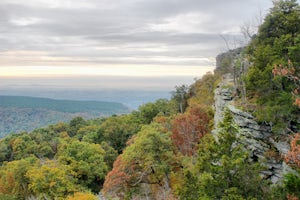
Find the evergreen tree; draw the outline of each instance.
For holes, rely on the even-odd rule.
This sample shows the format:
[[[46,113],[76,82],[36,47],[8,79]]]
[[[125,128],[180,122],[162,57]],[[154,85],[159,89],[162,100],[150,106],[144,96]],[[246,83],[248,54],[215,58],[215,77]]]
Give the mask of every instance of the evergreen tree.
[[[195,167],[185,173],[185,183],[180,192],[179,191],[181,199],[193,200],[196,199],[266,199],[268,194],[266,193],[267,189],[267,184],[258,173],[263,170],[260,164],[250,162],[249,153],[239,144],[236,136],[239,130],[233,122],[230,114],[226,111],[223,123],[220,124],[221,129],[217,136],[214,136],[210,134],[206,135],[200,142],[199,146],[197,163]]]

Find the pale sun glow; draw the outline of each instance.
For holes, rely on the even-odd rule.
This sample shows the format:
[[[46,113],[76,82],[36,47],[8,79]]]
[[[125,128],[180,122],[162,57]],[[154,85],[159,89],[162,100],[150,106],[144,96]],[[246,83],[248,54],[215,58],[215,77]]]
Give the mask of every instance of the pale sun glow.
[[[111,66],[87,66],[83,67],[79,66],[18,66],[0,67],[0,77],[45,77],[68,76],[128,76],[139,77],[137,76],[146,77],[174,76],[184,76],[199,77],[208,72],[209,71],[213,71],[213,67],[205,66],[207,67],[195,67],[187,66],[189,67],[175,66],[167,66],[162,67],[150,65],[138,66],[115,65]]]

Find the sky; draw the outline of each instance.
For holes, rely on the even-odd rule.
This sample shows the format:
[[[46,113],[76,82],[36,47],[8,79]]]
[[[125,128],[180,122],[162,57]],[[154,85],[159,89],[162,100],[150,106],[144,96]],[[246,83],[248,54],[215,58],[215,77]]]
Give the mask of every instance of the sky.
[[[98,81],[97,77],[105,77],[106,83],[114,83],[116,77],[124,77],[115,87],[125,87],[128,81],[128,87],[142,86],[131,80],[139,80],[143,77],[148,80],[147,87],[162,87],[166,81],[169,88],[175,81],[167,81],[177,79],[179,84],[201,76],[215,67],[215,57],[219,53],[227,50],[224,39],[228,41],[230,49],[245,44],[246,39],[241,35],[241,26],[248,24],[255,29],[262,17],[272,5],[272,0],[130,0],[0,0],[0,76],[2,87],[6,87],[13,84],[55,84],[63,86],[67,82],[72,87],[84,87],[78,77],[87,82],[92,81],[90,85]],[[114,77],[108,82],[109,77]]]

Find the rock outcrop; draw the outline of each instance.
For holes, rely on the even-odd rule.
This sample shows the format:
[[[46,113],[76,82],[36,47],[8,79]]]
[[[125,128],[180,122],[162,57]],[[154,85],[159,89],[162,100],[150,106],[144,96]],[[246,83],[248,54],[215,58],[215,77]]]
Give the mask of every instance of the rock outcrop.
[[[223,113],[225,109],[228,109],[231,113],[236,124],[240,129],[239,135],[238,135],[240,143],[250,152],[251,157],[254,162],[259,161],[264,163],[267,169],[262,173],[266,178],[271,180],[273,183],[277,183],[281,181],[284,174],[288,172],[292,172],[293,170],[283,162],[282,156],[286,154],[289,149],[289,144],[285,136],[280,139],[272,134],[271,126],[264,124],[258,124],[253,116],[249,113],[237,108],[233,105],[235,94],[234,96],[233,77],[229,74],[223,75],[221,83],[218,86],[215,91],[215,108],[214,125],[215,129],[213,133],[218,133],[218,124],[222,121],[223,117]]]

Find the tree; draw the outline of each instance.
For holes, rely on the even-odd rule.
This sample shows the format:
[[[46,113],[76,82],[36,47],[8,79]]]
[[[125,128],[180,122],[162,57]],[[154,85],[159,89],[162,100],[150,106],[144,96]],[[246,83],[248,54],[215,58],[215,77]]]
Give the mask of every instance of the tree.
[[[128,164],[122,159],[122,155],[119,155],[115,161],[113,165],[113,167],[111,171],[106,175],[104,184],[102,192],[107,196],[114,195],[120,197],[124,197],[125,194],[128,186],[127,182],[130,180],[130,176],[127,172],[126,167]]]
[[[18,198],[22,199],[29,196],[30,192],[28,188],[29,180],[26,176],[26,174],[30,169],[38,164],[37,159],[32,157],[29,157],[29,158],[13,161],[6,163],[3,164],[0,168],[0,194],[5,194]]]
[[[158,124],[151,124],[143,127],[141,131],[134,137],[132,142],[117,159],[111,172],[106,177],[103,190],[107,196],[114,195],[123,198],[133,195],[133,193],[143,189],[142,185],[157,186],[168,188],[168,177],[172,167],[173,158],[172,143],[168,133],[163,132],[164,129]],[[139,191],[141,195],[144,191]]]
[[[81,192],[76,192],[72,195],[70,195],[65,199],[68,200],[98,200],[98,198],[94,195],[90,193],[86,192],[87,193]]]
[[[59,151],[56,157],[61,164],[67,166],[69,170],[69,173],[73,175],[77,184],[90,189],[94,192],[98,192],[98,191],[104,180],[105,175],[107,171],[107,166],[104,161],[104,157],[105,153],[99,144],[92,144],[75,140],[74,140],[69,143],[61,144]]]
[[[258,163],[251,163],[249,159],[249,154],[238,142],[236,135],[239,131],[236,125],[233,124],[231,115],[226,111],[223,122],[220,126],[221,129],[216,138],[210,134],[203,137],[200,141],[196,166],[190,169],[185,172],[185,183],[179,193],[181,199],[235,199],[256,198],[261,199],[268,198],[267,185],[265,181],[261,178],[259,174],[263,169]]]
[[[183,155],[192,156],[196,155],[197,145],[199,141],[203,136],[209,132],[209,123],[210,119],[208,115],[207,110],[202,107],[198,106],[199,107],[193,107],[189,109],[186,113],[177,115],[173,121],[172,136],[172,140],[174,144]]]
[[[272,77],[272,71],[274,64],[286,64],[289,60],[297,65],[298,58],[293,55],[293,49],[295,49],[295,46],[299,37],[300,30],[299,19],[300,14],[299,11],[299,6],[295,0],[278,0],[274,2],[274,6],[269,13],[265,19],[265,21],[260,27],[256,38],[252,40],[248,48],[248,52],[253,57],[249,57],[253,63],[251,71],[256,70],[256,73],[250,73],[247,78],[253,80],[252,84],[256,84],[258,80],[262,81],[265,79],[266,81],[259,84],[257,90],[263,92],[271,90],[269,89],[274,89]],[[248,81],[247,85],[250,90],[251,88],[251,83],[252,82]],[[259,76],[260,76],[256,78],[253,76]]]
[[[36,166],[27,171],[25,176],[29,181],[28,187],[31,194],[39,198],[52,199],[63,198],[68,194],[72,193],[76,191],[76,187],[74,183],[74,179],[69,175],[65,167],[59,165],[56,161],[46,160],[38,166]]]
[[[107,142],[110,146],[117,150],[119,154],[121,153],[126,145],[127,140],[132,136],[137,133],[140,129],[140,124],[135,120],[134,116],[130,115],[123,115],[125,116],[120,116],[112,117],[108,118],[105,122],[101,124],[99,131],[98,129],[98,134],[100,135],[102,134],[103,141]]]
[[[33,141],[31,137],[26,133],[24,133],[18,137],[15,138],[11,141],[12,155],[15,160],[24,158],[29,157],[35,154],[37,147],[37,145],[35,141]]]
[[[175,87],[175,91],[172,92],[172,97],[171,99],[177,103],[178,107],[178,111],[181,113],[183,113],[187,107],[188,106],[187,101],[189,96],[188,93],[188,86],[184,85],[180,85],[182,86],[177,86]]]
[[[82,127],[87,125],[86,121],[81,117],[75,117],[75,118],[71,120],[69,124],[68,131],[67,131],[70,136],[72,137],[76,135],[78,130]]]
[[[211,73],[212,72],[208,72],[200,79],[195,81],[195,83],[191,85],[190,90],[191,96],[192,97],[188,99],[188,105],[190,106],[193,104],[199,104],[207,106],[209,106],[213,105],[214,101],[214,91],[216,87],[217,76],[216,75]]]
[[[296,133],[298,134],[295,134],[290,143],[291,149],[290,149],[285,157],[285,162],[287,163],[291,163],[295,165],[296,165],[296,167],[300,168],[300,133]]]
[[[9,161],[12,157],[12,149],[10,144],[11,138],[12,140],[13,135],[10,135],[0,140],[0,165],[5,161]]]
[[[115,161],[118,155],[118,152],[114,149],[107,143],[103,141],[102,143],[101,141],[101,146],[103,149],[105,153],[104,158],[104,160],[106,164],[108,167],[108,171],[110,171],[112,169],[114,161]]]
[[[133,117],[137,118],[140,124],[150,124],[156,116],[160,115],[161,116],[169,116],[173,114],[177,113],[177,110],[173,108],[173,106],[172,102],[171,102],[166,99],[158,99],[157,101],[152,103],[152,102],[141,105],[138,109],[138,111],[134,111],[133,113]]]
[[[296,119],[297,109],[290,104],[292,100],[292,96],[290,92],[294,86],[286,77],[273,76],[274,72],[274,66],[278,66],[280,65],[287,66],[290,62],[297,66],[299,65],[299,43],[300,27],[299,20],[300,14],[299,10],[300,8],[296,0],[276,0],[273,7],[270,12],[266,17],[264,22],[259,28],[258,33],[255,38],[251,41],[247,49],[249,59],[252,64],[245,78],[248,97],[257,104],[255,107],[254,113],[260,122],[265,122],[275,124],[273,131],[276,132],[284,131],[287,124]]]
[[[290,200],[299,200],[300,196],[300,189],[299,191],[300,185],[300,179],[299,174],[294,174],[288,173],[290,174],[286,174],[284,178],[284,187],[287,192],[287,199]]]
[[[299,175],[300,169],[300,133],[298,133],[293,136],[293,137],[290,144],[291,148],[285,156],[285,162],[289,164],[295,168],[298,172],[298,174],[294,174],[290,173],[285,176],[284,182],[284,186],[288,193],[288,199],[293,199],[298,200],[300,197],[300,189],[299,191],[300,185],[300,179]]]

